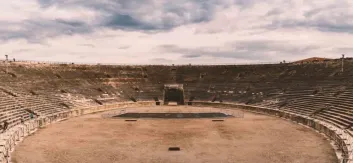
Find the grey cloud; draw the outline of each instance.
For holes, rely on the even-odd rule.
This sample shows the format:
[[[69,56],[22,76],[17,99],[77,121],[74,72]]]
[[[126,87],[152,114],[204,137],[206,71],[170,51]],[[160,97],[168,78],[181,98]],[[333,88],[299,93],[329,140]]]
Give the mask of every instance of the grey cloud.
[[[48,19],[43,19],[36,17],[29,18],[28,20],[14,24],[15,26],[20,27],[20,30],[5,29],[0,27],[0,40],[4,41],[14,39],[26,39],[30,42],[37,43],[46,38],[48,38],[63,35],[86,34],[102,28],[106,28],[133,31],[140,31],[148,33],[167,31],[183,25],[203,22],[212,20],[215,13],[215,9],[220,6],[223,7],[228,7],[228,2],[224,0],[182,0],[171,3],[169,1],[141,0],[104,0],[100,1],[92,0],[37,0],[38,4],[44,9],[54,6],[59,9],[65,9],[67,8],[74,9],[83,7],[89,10],[95,11],[98,15],[94,22],[85,22],[78,20],[72,20],[56,19],[52,20]],[[0,24],[10,24],[11,22],[0,21]]]
[[[178,1],[171,3],[164,2],[163,5],[157,8],[154,1],[148,1],[135,0],[131,1],[116,1],[118,9],[110,10],[109,16],[105,17],[102,26],[116,29],[133,30],[153,31],[168,30],[172,29],[179,26],[189,24],[202,22],[211,20],[214,14],[214,10],[218,3],[216,1],[208,0],[203,1],[191,0],[184,0]]]
[[[278,8],[275,8],[271,10],[266,13],[266,16],[278,15],[284,12],[284,11]]]
[[[5,24],[17,27],[19,28],[16,30],[11,29],[6,26],[0,27],[0,40],[4,40],[21,39],[25,39],[32,43],[37,43],[41,42],[41,40],[62,35],[84,34],[92,32],[93,28],[87,24],[83,22],[79,21],[71,21],[60,19],[51,20],[41,19],[34,20],[28,20],[18,23],[11,23],[0,21],[0,24]]]
[[[325,19],[319,19],[310,21],[306,20],[296,20],[292,19],[282,20],[276,20],[271,23],[271,24],[266,26],[267,29],[289,28],[314,28],[320,31],[324,32],[328,32],[347,33],[353,33],[353,23],[349,23],[343,22],[339,23],[331,21],[329,20],[338,20],[333,18],[332,18],[329,18]]]
[[[112,28],[116,29],[135,30],[152,30],[157,29],[152,25],[150,25],[139,20],[129,15],[113,14],[115,15],[110,16],[107,21],[103,24],[103,26]]]
[[[305,17],[309,18],[325,10],[322,8],[317,8],[312,10],[311,10],[304,13],[304,15]]]
[[[347,47],[343,48],[337,48],[338,50],[345,51],[353,51],[353,47]]]
[[[95,45],[91,44],[79,44],[79,46],[83,46],[88,47],[95,48]]]
[[[252,5],[257,1],[255,0],[235,0],[235,4],[245,7],[247,7]]]
[[[111,0],[97,1],[75,0],[38,0],[38,3],[43,7],[55,6],[60,8],[71,8],[81,6],[83,6],[92,10],[98,11],[102,16],[100,20],[100,26],[114,29],[133,30],[140,30],[144,31],[155,30],[169,30],[182,25],[202,22],[211,20],[215,12],[215,8],[219,6],[227,7],[228,5],[227,1],[211,0],[181,0],[171,3],[168,1],[140,0]]]
[[[332,51],[335,53],[349,53],[353,52],[353,47],[337,47],[339,48],[334,48]]]
[[[70,20],[58,19],[53,20],[57,23],[70,26],[73,27],[82,27],[86,25],[85,23],[77,20],[75,21]]]
[[[303,46],[291,45],[290,42],[281,42],[273,41],[267,40],[269,41],[243,41],[231,42],[225,45],[224,44],[224,48],[212,47],[188,48],[184,48],[174,45],[160,45],[157,49],[162,52],[176,53],[181,54],[183,58],[196,58],[206,56],[210,57],[225,58],[245,59],[260,60],[272,60],[273,55],[268,53],[276,52],[277,57],[283,56],[287,56],[286,57],[295,55],[300,54],[300,55],[307,54],[312,51],[321,48],[313,45]]]
[[[81,0],[37,0],[37,2],[42,8],[46,8],[54,6],[61,8],[67,8],[81,6],[95,8],[97,7],[110,6],[105,4],[107,4],[107,1],[103,0],[101,2],[97,1]],[[104,5],[101,5],[102,4]]]
[[[292,54],[305,53],[309,51],[318,49],[321,47],[313,45],[299,46],[293,45],[289,42],[283,41],[275,41],[267,40],[263,41],[261,40],[259,41],[241,41],[235,42],[228,44],[231,46],[235,46],[236,50],[247,51],[254,51],[258,52],[265,51],[263,52],[270,51],[274,51],[284,53]]]
[[[185,58],[197,58],[203,56],[200,54],[187,54],[182,56]]]
[[[49,6],[53,4],[55,1],[56,0],[37,0],[39,4],[43,7]]]
[[[152,63],[163,64],[168,63],[172,63],[173,61],[173,60],[162,58],[154,58],[150,60]]]
[[[343,11],[345,13],[349,12],[349,8],[346,8],[350,6],[350,4],[344,1],[340,1],[338,2],[330,3],[325,6],[317,7],[316,8],[314,4],[312,5],[313,7],[308,11],[304,12],[304,14],[303,15],[308,18],[311,18],[321,14],[332,13],[328,15],[334,16],[335,13],[339,13]]]
[[[161,45],[156,48],[163,50],[165,49],[169,49],[174,50],[179,48],[179,47],[175,45],[165,44],[166,45]]]
[[[49,20],[32,18],[16,25],[22,27],[21,30],[13,31],[0,28],[0,40],[20,39],[24,38],[33,42],[39,42],[43,39],[63,35],[86,34],[104,28],[131,31],[140,31],[148,33],[168,31],[180,26],[203,22],[207,22],[213,19],[217,9],[231,7],[236,5],[243,9],[248,9],[259,1],[255,0],[180,0],[171,2],[166,0],[165,1],[147,0],[37,0],[38,4],[43,8],[55,7],[59,9],[69,8],[73,9],[82,7],[96,12],[98,15],[94,22],[85,22],[78,20],[65,20],[61,19]],[[290,2],[282,2],[285,7],[281,8],[276,7],[264,14],[271,22],[265,26],[261,24],[260,29],[267,30],[273,30],[281,28],[314,28],[320,31],[327,32],[338,32],[353,33],[353,23],[350,21],[353,16],[347,8],[348,4],[340,3],[330,4],[320,8],[311,7],[313,8],[303,13],[304,18],[300,19],[277,17],[275,16],[286,12],[286,8],[290,7]],[[219,30],[216,29],[212,30],[197,30],[195,34],[202,33],[215,33],[222,32],[223,29]],[[8,22],[0,22],[0,25],[10,23]]]
[[[270,29],[270,30],[282,28],[310,28],[318,30],[324,32],[349,33],[353,33],[353,23],[351,20],[353,17],[353,12],[349,9],[350,5],[346,3],[342,3],[343,2],[329,4],[325,6],[317,8],[313,7],[307,11],[302,13],[303,17],[301,18],[293,18],[289,17],[281,18],[274,18],[271,23],[265,26],[264,25],[265,29]],[[270,15],[273,13],[269,12],[268,14]]]
[[[328,32],[348,33],[353,33],[353,23],[347,23],[345,22],[339,23],[328,21],[317,20],[319,21],[317,22],[316,22],[305,24],[306,25],[310,27],[314,27],[321,31]]]
[[[183,58],[194,58],[206,56],[210,57],[225,58],[236,58],[241,59],[254,58],[253,53],[249,53],[244,51],[239,51],[234,49],[232,50],[218,50],[217,48],[211,47],[191,48],[184,48],[173,45],[163,45],[158,48],[161,52],[163,52],[176,53],[181,54]]]

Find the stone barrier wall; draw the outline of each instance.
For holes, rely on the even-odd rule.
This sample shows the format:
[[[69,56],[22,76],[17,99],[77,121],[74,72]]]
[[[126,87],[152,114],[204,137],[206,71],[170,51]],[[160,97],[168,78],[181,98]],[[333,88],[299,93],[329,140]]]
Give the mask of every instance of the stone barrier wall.
[[[283,111],[276,109],[267,108],[255,106],[231,103],[195,102],[197,101],[189,103],[194,106],[208,106],[232,109],[240,109],[256,113],[274,116],[295,122],[309,127],[323,134],[335,143],[338,158],[341,163],[353,163],[353,156],[352,152],[353,146],[353,138],[345,129],[341,129],[333,125],[305,116]],[[145,102],[125,102],[106,105],[96,107],[82,108],[78,108],[38,118],[27,121],[22,124],[15,126],[0,134],[0,163],[9,163],[11,159],[10,156],[16,145],[20,142],[27,136],[35,132],[40,128],[50,124],[70,118],[88,114],[130,107],[153,106],[157,104],[153,101],[147,101]]]
[[[335,146],[336,153],[340,163],[353,163],[353,155],[352,151],[353,147],[353,137],[349,133],[349,132],[344,129],[339,128],[331,124],[309,117],[288,112],[285,112],[278,109],[274,109],[256,106],[246,105],[242,104],[228,103],[223,103],[201,102],[193,102],[189,105],[198,106],[207,106],[227,108],[232,108],[241,109],[252,112],[256,113],[269,115],[274,116],[295,122],[299,124],[307,126],[323,134],[328,138],[334,142]]]
[[[22,124],[9,128],[7,131],[0,134],[0,163],[10,163],[11,159],[10,157],[12,152],[17,144],[21,142],[25,137],[36,132],[40,128],[50,124],[70,118],[88,114],[106,111],[122,108],[132,107],[151,106],[155,106],[155,101],[146,101],[144,102],[125,102],[106,105],[96,107],[80,108],[72,109],[67,111],[54,114],[43,117],[38,117],[34,119],[27,121]]]

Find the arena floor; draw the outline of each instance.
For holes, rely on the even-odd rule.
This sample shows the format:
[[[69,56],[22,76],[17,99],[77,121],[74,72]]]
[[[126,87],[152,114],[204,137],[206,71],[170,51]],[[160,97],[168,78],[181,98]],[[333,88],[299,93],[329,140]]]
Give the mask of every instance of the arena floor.
[[[282,119],[245,112],[244,118],[228,118],[223,122],[213,122],[209,119],[140,119],[135,122],[127,122],[122,119],[101,118],[103,113],[87,115],[52,124],[28,137],[16,147],[12,157],[13,163],[136,163],[140,162],[145,163],[244,163],[328,163],[337,162],[335,154],[328,140],[312,130]],[[185,112],[200,110],[200,108],[181,106],[168,107],[151,107],[139,108],[140,111],[170,110],[171,111]],[[179,146],[182,151],[168,151],[168,147]],[[207,110],[213,108],[203,108]]]

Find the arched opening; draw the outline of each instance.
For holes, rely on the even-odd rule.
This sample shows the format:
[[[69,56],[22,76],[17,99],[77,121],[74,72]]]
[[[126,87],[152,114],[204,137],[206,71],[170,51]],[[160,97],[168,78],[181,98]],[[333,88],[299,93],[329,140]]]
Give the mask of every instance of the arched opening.
[[[164,90],[164,104],[167,105],[170,103],[168,102],[175,102],[179,105],[184,105],[184,94],[183,85],[181,84],[171,84],[169,85],[165,85]]]

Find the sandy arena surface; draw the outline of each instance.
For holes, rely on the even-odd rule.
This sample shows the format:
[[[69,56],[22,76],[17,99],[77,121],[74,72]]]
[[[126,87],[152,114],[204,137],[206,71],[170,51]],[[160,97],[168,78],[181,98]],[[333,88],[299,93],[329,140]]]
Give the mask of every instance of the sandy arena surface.
[[[87,115],[60,122],[49,126],[28,137],[17,146],[12,158],[14,163],[140,163],[259,163],[330,163],[337,162],[334,151],[328,141],[324,137],[310,129],[278,118],[254,114],[245,112],[245,118],[228,118],[223,122],[213,122],[209,119],[140,119],[136,122],[126,122],[122,119],[101,118],[102,113]],[[181,106],[180,107],[166,107],[170,109],[180,112],[199,108]],[[179,146],[182,151],[167,151],[170,146]],[[153,112],[154,108],[161,110],[167,108],[161,107],[138,109]]]

